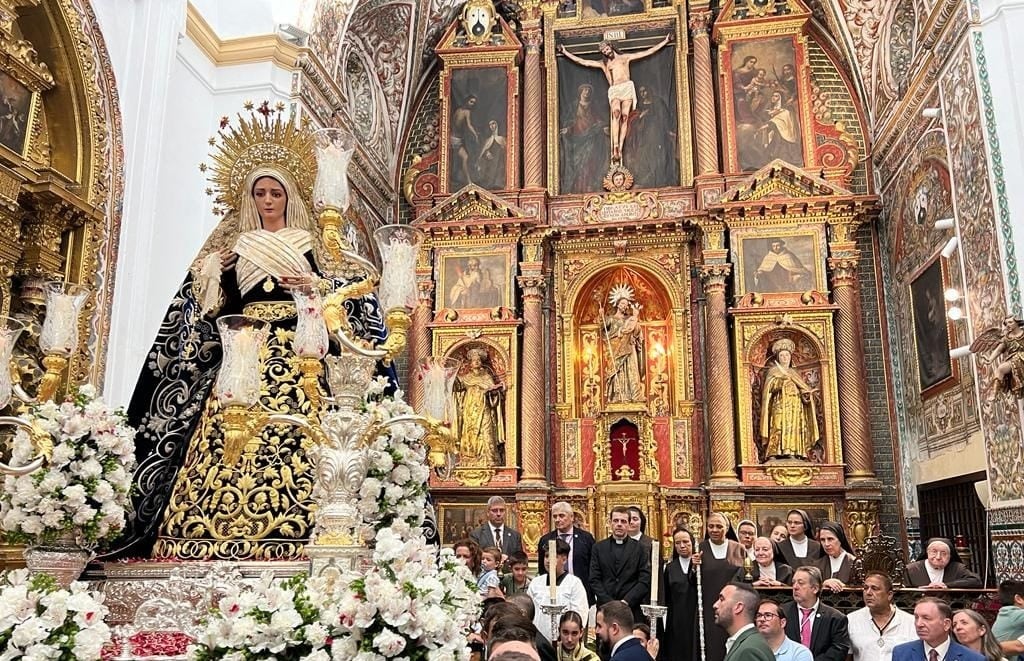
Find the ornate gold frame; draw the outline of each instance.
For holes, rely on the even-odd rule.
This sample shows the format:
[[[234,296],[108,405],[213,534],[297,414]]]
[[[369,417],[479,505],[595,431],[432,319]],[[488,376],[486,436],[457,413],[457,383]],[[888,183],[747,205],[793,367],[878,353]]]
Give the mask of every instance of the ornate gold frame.
[[[780,510],[784,513],[789,510],[796,509],[826,509],[829,514],[829,521],[837,522],[836,515],[837,510],[834,502],[827,500],[812,502],[789,502],[785,501],[773,502],[760,501],[748,503],[749,518],[754,521],[756,526],[760,528],[762,514]],[[811,531],[806,531],[809,536]]]
[[[596,431],[594,477],[595,483],[624,484],[640,482],[658,483],[660,479],[660,470],[656,459],[657,453],[657,444],[654,439],[650,417],[643,408],[633,410],[611,411],[602,414],[597,418]],[[611,443],[609,432],[611,426],[621,420],[625,420],[637,426],[640,446],[638,450],[640,473],[638,480],[612,480],[616,467],[611,467]]]
[[[814,343],[820,356],[823,417],[826,425],[821,431],[827,464],[842,464],[843,457],[838,411],[833,318],[833,309],[797,310],[750,309],[741,312],[734,310],[734,327],[733,331],[735,376],[739,421],[740,463],[744,465],[757,465],[759,461],[756,444],[757,438],[753,425],[753,406],[760,404],[753,401],[750,385],[746,380],[752,366],[749,351],[764,335],[782,330],[802,334]]]
[[[505,273],[500,285],[502,293],[502,307],[512,307],[514,303],[512,280],[515,276],[516,260],[513,254],[515,245],[495,247],[493,241],[488,247],[480,246],[465,247],[457,246],[447,246],[435,248],[435,270],[434,281],[439,284],[435,298],[435,313],[445,309],[444,305],[449,287],[446,277],[446,264],[448,260],[473,257],[482,257],[503,256],[505,263]]]
[[[746,269],[745,258],[745,241],[774,238],[790,239],[794,237],[803,237],[810,236],[813,240],[815,261],[812,266],[814,270],[814,291],[826,292],[828,288],[825,269],[826,247],[823,227],[820,223],[779,225],[735,226],[730,227],[730,242],[733,262],[735,271],[734,290],[737,299],[749,293],[745,288]],[[792,294],[801,292],[780,292],[778,294]]]
[[[520,408],[518,382],[519,348],[519,321],[489,324],[466,327],[434,325],[432,336],[432,355],[448,356],[456,349],[466,344],[486,344],[504,357],[508,368],[503,376],[503,383],[506,387],[505,410],[505,432],[506,464],[515,467],[519,452],[519,422]],[[465,486],[483,486],[490,480],[489,476],[481,481],[482,475],[479,470],[474,469],[475,473],[462,481]],[[457,466],[455,479],[460,479]],[[495,465],[494,470],[502,467]]]
[[[675,76],[677,115],[677,146],[679,162],[680,186],[691,186],[693,181],[693,154],[691,116],[688,34],[685,26],[676,18],[674,7],[652,11],[650,16],[642,14],[583,20],[573,19],[554,19],[554,7],[546,5],[544,25],[548,156],[547,161],[547,188],[553,196],[559,195],[559,135],[558,74],[556,40],[558,33],[571,31],[575,34],[588,35],[593,34],[599,42],[604,28],[609,27],[623,29],[625,21],[634,20],[624,28],[635,30],[655,30],[659,28],[674,28],[673,45],[675,49]]]

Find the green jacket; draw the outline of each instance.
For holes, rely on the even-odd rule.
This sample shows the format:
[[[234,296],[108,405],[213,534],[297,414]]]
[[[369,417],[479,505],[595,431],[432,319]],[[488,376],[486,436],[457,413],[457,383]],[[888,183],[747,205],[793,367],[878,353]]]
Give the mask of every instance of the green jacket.
[[[755,627],[751,627],[742,633],[732,645],[724,661],[775,661],[775,655]]]

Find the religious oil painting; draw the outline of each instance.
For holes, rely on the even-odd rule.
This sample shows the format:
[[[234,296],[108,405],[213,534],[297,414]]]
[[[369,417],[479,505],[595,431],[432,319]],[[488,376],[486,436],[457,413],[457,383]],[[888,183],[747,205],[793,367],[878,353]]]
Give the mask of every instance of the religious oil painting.
[[[798,71],[794,37],[737,41],[730,44],[728,67],[732,97],[735,149],[741,171],[753,171],[777,158],[797,166],[804,166]]]
[[[507,71],[502,67],[461,68],[451,71],[450,110],[448,121],[448,192],[456,192],[470,183],[488,190],[503,190],[508,188],[509,159]]]
[[[751,508],[751,517],[756,523],[759,536],[769,536],[774,528],[779,525],[785,526],[788,512],[793,509],[803,509],[811,519],[813,530],[807,532],[809,537],[816,538],[819,526],[826,521],[835,521],[834,507],[830,504],[816,503],[794,503],[788,504],[769,503],[765,504],[754,504]]]
[[[946,305],[944,297],[946,279],[941,256],[937,256],[913,278],[910,284],[910,293],[920,389],[923,397],[955,376],[950,355],[950,323],[946,315]]]
[[[816,236],[812,234],[770,236],[744,237],[739,242],[740,255],[736,258],[741,266],[741,280],[744,292],[771,293],[794,293],[821,289],[819,259]]]
[[[564,194],[601,192],[603,179],[616,158],[633,174],[635,188],[655,188],[680,184],[677,100],[675,73],[675,46],[664,31],[637,31],[616,42],[601,42],[592,36],[583,39],[568,37],[562,40],[557,61],[557,114],[551,118],[557,124],[558,164],[558,192]],[[605,72],[620,78],[610,89]]]
[[[643,0],[579,0],[582,18],[595,18],[621,16],[637,14],[642,13],[645,9]]]
[[[0,71],[0,144],[19,154],[24,152],[31,112],[32,92],[21,83],[6,73]]]
[[[485,501],[479,503],[439,504],[439,524],[441,541],[442,545],[449,545],[462,539],[468,538],[470,533],[480,525],[487,521],[487,506]]]
[[[489,309],[499,307],[508,307],[510,298],[510,267],[508,254],[503,252],[443,255],[441,267],[441,280],[443,307],[450,309]]]

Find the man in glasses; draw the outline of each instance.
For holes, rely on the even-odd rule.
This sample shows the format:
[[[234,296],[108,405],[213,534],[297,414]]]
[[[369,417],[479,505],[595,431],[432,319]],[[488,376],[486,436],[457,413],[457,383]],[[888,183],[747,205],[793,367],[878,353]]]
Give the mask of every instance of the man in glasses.
[[[813,661],[813,657],[809,649],[787,637],[785,633],[786,620],[782,609],[776,602],[769,600],[762,600],[759,605],[755,621],[757,629],[773,652],[777,661]]]

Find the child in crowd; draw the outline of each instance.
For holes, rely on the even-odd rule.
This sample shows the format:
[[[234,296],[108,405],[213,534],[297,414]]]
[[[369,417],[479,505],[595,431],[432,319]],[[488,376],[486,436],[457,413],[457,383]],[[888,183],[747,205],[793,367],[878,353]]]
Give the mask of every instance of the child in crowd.
[[[479,593],[483,597],[487,597],[491,588],[498,588],[500,584],[500,580],[497,572],[497,568],[501,562],[502,553],[499,548],[493,546],[482,549],[481,557],[481,573],[477,580]]]
[[[501,578],[500,587],[505,596],[526,592],[529,586],[530,578],[527,573],[529,564],[528,559],[525,553],[521,551],[517,551],[512,553],[509,557],[507,563],[511,568],[511,573],[505,575]]]
[[[559,625],[559,634],[558,657],[559,661],[599,661],[598,655],[584,646],[582,642],[583,628],[582,618],[575,611],[569,610],[562,614]]]
[[[999,595],[1002,606],[992,627],[992,633],[1001,645],[1005,657],[1013,661],[1016,655],[1024,652],[1024,582],[1012,580],[1006,580],[999,584]]]

